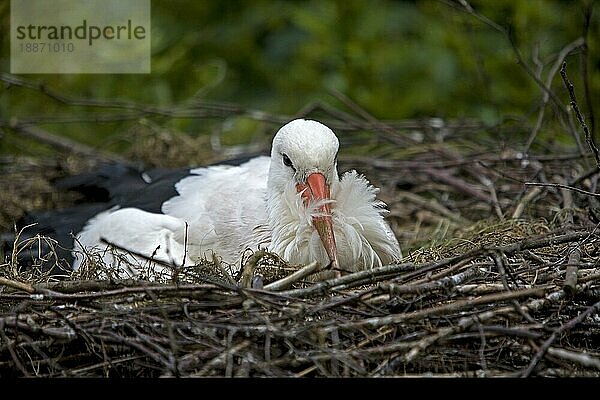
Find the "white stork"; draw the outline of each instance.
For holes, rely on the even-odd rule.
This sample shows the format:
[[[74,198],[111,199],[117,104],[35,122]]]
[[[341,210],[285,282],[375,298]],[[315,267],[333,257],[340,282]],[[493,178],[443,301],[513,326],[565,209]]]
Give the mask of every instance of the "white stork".
[[[264,248],[279,255],[291,264],[302,265],[315,261],[336,271],[350,272],[398,261],[402,256],[398,241],[384,218],[386,211],[384,203],[376,199],[377,189],[355,171],[345,172],[340,180],[337,169],[338,138],[327,126],[312,120],[296,119],[283,126],[274,137],[270,157],[258,156],[238,166],[220,165],[193,169],[188,176],[178,181],[175,186],[178,195],[162,203],[161,213],[152,213],[135,208],[114,207],[91,218],[76,236],[74,252],[74,269],[79,268],[86,259],[85,255],[100,249],[105,265],[125,267],[125,275],[136,276],[148,258],[178,265],[193,265],[212,251],[234,268],[240,270],[243,253],[248,249]],[[106,242],[148,257],[144,258],[107,251]],[[164,273],[164,267],[156,266],[156,271]]]

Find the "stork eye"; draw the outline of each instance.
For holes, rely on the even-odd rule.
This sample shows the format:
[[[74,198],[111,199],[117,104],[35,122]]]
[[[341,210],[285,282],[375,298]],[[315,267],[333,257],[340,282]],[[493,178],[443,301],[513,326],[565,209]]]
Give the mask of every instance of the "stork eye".
[[[292,162],[289,157],[285,154],[282,154],[283,161],[284,165],[285,165],[294,169]]]

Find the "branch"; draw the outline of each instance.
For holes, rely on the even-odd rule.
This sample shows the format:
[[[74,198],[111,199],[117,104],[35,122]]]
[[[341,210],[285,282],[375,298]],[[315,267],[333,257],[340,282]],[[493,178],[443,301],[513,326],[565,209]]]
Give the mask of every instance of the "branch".
[[[570,99],[570,104],[574,111],[579,122],[583,129],[585,136],[586,141],[593,153],[596,161],[597,166],[600,168],[600,154],[598,149],[590,133],[589,129],[581,112],[579,108],[577,103],[573,85],[568,78],[566,71],[566,60],[562,65],[560,73],[565,85],[568,90]]]
[[[590,196],[596,197],[600,197],[600,193],[594,193],[584,190],[565,185],[556,183],[545,183],[529,182],[525,182],[525,185],[530,186],[552,187],[556,188],[565,189],[573,191]]]
[[[472,299],[457,300],[451,303],[407,313],[394,314],[383,317],[376,317],[359,320],[338,327],[332,326],[325,327],[324,331],[328,332],[334,329],[349,329],[376,328],[387,325],[398,324],[409,321],[419,320],[428,317],[438,315],[445,313],[457,312],[478,305],[502,302],[514,299],[532,297],[540,297],[544,295],[549,286],[541,286],[534,288],[517,290],[510,292],[504,292],[487,295]]]
[[[13,118],[9,123],[9,127],[22,135],[36,140],[49,145],[59,150],[84,156],[96,159],[113,161],[129,166],[136,167],[133,163],[119,156],[101,151],[81,143],[69,139],[65,137],[55,135],[38,127],[24,124]]]
[[[36,292],[35,288],[30,285],[20,282],[12,280],[2,277],[0,277],[0,285],[12,287],[16,289],[24,291],[31,294]]]
[[[528,377],[533,371],[538,363],[546,353],[548,349],[557,338],[565,332],[573,328],[577,325],[585,320],[588,316],[597,311],[600,307],[600,300],[575,318],[564,324],[552,334],[550,338],[544,342],[532,360],[530,364],[526,370],[522,373],[521,377]]]
[[[550,88],[553,80],[560,67],[561,64],[563,64],[565,59],[571,52],[585,44],[584,38],[580,37],[563,48],[560,52],[557,59],[547,77],[545,85]],[[540,128],[541,128],[544,116],[546,105],[549,99],[549,95],[547,91],[543,91],[542,105],[541,104],[536,123],[527,141],[525,148],[524,153],[528,153],[529,150]],[[578,145],[580,144],[576,136],[575,138]],[[583,153],[582,149],[580,147],[580,152]]]
[[[267,290],[276,291],[284,289],[290,286],[294,283],[306,277],[319,270],[318,262],[314,261],[303,267],[291,274],[279,280],[264,286],[264,289]]]

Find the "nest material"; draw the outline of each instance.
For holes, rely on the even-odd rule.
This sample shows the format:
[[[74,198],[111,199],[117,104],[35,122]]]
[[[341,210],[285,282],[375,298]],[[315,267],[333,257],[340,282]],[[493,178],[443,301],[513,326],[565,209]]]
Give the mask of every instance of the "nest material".
[[[513,240],[499,244],[475,228],[467,249],[447,246],[435,252],[440,258],[413,253],[404,262],[316,283],[296,282],[293,287],[280,291],[258,290],[212,278],[212,283],[158,283],[106,280],[69,280],[26,285],[19,291],[8,285],[1,292],[3,315],[0,319],[0,376],[109,376],[132,377],[185,376],[467,376],[600,376],[600,315],[600,271],[597,267],[598,234],[584,229],[558,230],[530,237],[520,223],[511,223],[501,231]],[[274,265],[272,255],[262,254],[254,273]],[[574,276],[569,276],[568,266],[578,266]]]
[[[103,265],[58,277],[31,270],[21,272],[9,256],[0,267],[0,376],[93,376],[146,377],[169,376],[361,376],[442,376],[465,377],[534,376],[600,376],[600,269],[598,265],[598,205],[595,197],[550,184],[554,182],[593,192],[598,174],[585,170],[590,160],[577,156],[530,158],[526,164],[514,151],[483,151],[467,140],[473,156],[453,154],[443,143],[391,150],[386,143],[379,158],[376,146],[369,151],[373,158],[356,157],[340,159],[341,170],[350,165],[371,178],[391,211],[388,219],[406,254],[402,264],[390,265],[313,283],[310,275],[285,281],[298,266],[289,266],[272,254],[248,254],[246,274],[234,277],[216,257],[190,269],[180,270],[175,279],[160,283],[99,278]],[[533,176],[550,187],[524,186]],[[35,246],[35,240],[16,246]]]

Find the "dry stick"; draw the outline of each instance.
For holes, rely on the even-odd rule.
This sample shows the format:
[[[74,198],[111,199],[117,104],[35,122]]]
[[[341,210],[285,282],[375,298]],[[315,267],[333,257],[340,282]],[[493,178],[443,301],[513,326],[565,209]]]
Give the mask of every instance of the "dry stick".
[[[0,285],[2,285],[12,287],[19,290],[22,290],[31,294],[36,292],[35,288],[28,284],[12,280],[2,277],[0,277]]]
[[[248,109],[231,104],[219,103],[208,103],[195,101],[191,104],[186,104],[182,107],[162,107],[119,100],[109,99],[96,99],[80,98],[62,94],[46,86],[45,84],[29,81],[15,75],[4,73],[0,73],[0,80],[12,86],[17,86],[38,91],[52,99],[61,103],[72,106],[82,106],[125,110],[134,112],[121,116],[116,120],[128,120],[137,119],[149,115],[155,115],[171,117],[225,116],[233,114],[245,114],[255,119],[272,122],[279,124],[287,122],[291,119],[289,116],[279,116],[256,110]],[[98,121],[100,118],[96,114],[91,121]]]
[[[584,91],[586,103],[589,115],[591,136],[594,137],[595,131],[595,116],[593,102],[590,93],[590,88],[588,68],[588,44],[589,31],[593,7],[593,3],[589,2],[583,9],[584,17],[584,28],[582,36],[586,40],[580,54],[581,73],[584,87]]]
[[[546,87],[551,88],[555,76],[567,56],[574,50],[584,45],[585,43],[584,38],[580,37],[563,48],[560,52],[556,60],[548,74],[545,84]],[[542,104],[541,104],[536,123],[525,145],[524,153],[528,153],[531,146],[541,127],[543,120],[546,107],[550,97],[547,91],[543,91]],[[575,138],[579,150],[582,155],[585,153],[577,136]]]
[[[223,266],[220,259],[219,259],[217,255],[213,252],[212,255],[212,259],[213,263],[230,284],[235,286],[237,283],[233,277],[231,275]]]
[[[564,324],[551,335],[550,338],[545,341],[531,361],[527,369],[522,373],[521,377],[528,377],[533,371],[538,363],[544,356],[549,348],[556,339],[566,331],[570,330],[583,321],[590,315],[595,312],[600,308],[600,301],[589,307],[575,318]]]
[[[329,333],[333,328],[346,330],[349,329],[375,328],[387,325],[396,324],[408,321],[419,320],[428,317],[448,313],[455,312],[478,305],[500,302],[519,298],[530,297],[539,297],[544,295],[549,286],[541,286],[535,288],[519,290],[488,295],[473,299],[469,299],[459,300],[452,303],[406,313],[394,314],[383,317],[376,317],[360,320],[345,324],[339,327],[326,326],[322,329]]]
[[[153,293],[147,292],[151,298],[153,303],[156,305],[166,324],[171,352],[170,356],[166,351],[159,347],[149,340],[144,340],[149,344],[151,344],[162,351],[168,360],[172,362],[172,366],[168,366],[170,370],[174,371],[176,377],[181,377],[180,360],[178,356],[178,347],[176,343],[173,327],[173,323],[170,319],[168,314],[164,307],[159,306],[158,299]],[[134,326],[132,329],[138,337],[143,339],[147,336],[136,332],[138,331]],[[186,264],[184,259],[182,265]]]
[[[320,269],[316,260],[310,263],[291,274],[281,279],[264,286],[263,290],[268,290],[275,291],[282,290],[290,286],[294,283],[316,272]]]
[[[495,187],[495,185],[490,181],[491,182],[487,185],[490,191],[491,198],[495,212],[499,219],[502,220],[504,219],[504,214],[500,205],[499,201]]]
[[[512,306],[506,306],[501,308],[483,312],[469,317],[464,317],[455,325],[439,329],[437,333],[426,337],[420,340],[417,344],[405,357],[406,361],[410,361],[419,354],[418,353],[442,339],[452,334],[458,333],[467,329],[473,324],[477,322],[482,322],[502,314],[514,312],[515,308]],[[538,311],[547,304],[553,302],[557,302],[564,298],[565,293],[562,289],[548,294],[542,299],[536,299],[530,300],[526,305],[521,306],[521,310],[524,314],[530,311]],[[583,292],[586,287],[590,287],[590,283],[586,285],[581,285],[578,289]]]
[[[468,263],[472,261],[471,259],[465,259],[458,262],[452,266],[445,269],[437,273],[433,274],[428,274],[424,277],[410,282],[410,284],[415,286],[420,285],[426,283],[430,283],[443,278],[459,270],[463,269]],[[472,267],[481,267],[490,266],[490,264],[486,263],[477,263],[469,265]],[[402,281],[407,281],[406,277],[403,277]]]
[[[500,292],[504,290],[504,285],[501,283],[480,283],[476,284],[468,284],[460,285],[456,286],[457,292],[466,295],[480,295],[493,293]],[[528,288],[533,287],[530,285],[525,285],[521,288]]]
[[[224,377],[229,378],[233,377],[233,353],[229,351],[227,353],[226,359],[226,363]],[[227,339],[227,344],[226,348],[231,349],[233,340],[235,333],[235,329],[230,329],[228,330]]]
[[[94,337],[101,338],[106,341],[117,343],[124,345],[136,350],[145,355],[159,364],[165,367],[171,371],[176,373],[176,371],[172,371],[172,366],[170,362],[161,355],[140,343],[136,340],[132,338],[127,338],[120,335],[111,331],[105,331],[101,328],[100,332],[93,335]]]
[[[398,132],[390,125],[377,119],[366,110],[339,91],[334,90],[330,92],[339,100],[368,122],[375,128],[375,132],[380,130],[391,135],[383,137],[389,141],[394,141],[390,139],[398,137],[415,145],[416,142],[408,136],[400,136]],[[470,195],[480,199],[488,203],[492,201],[486,194],[471,187],[465,182],[458,178],[429,168],[423,171],[431,176],[449,184]],[[457,156],[446,150],[434,148],[433,151],[449,159],[456,160]],[[466,171],[473,174],[473,170],[469,169]],[[476,166],[474,170],[481,171]]]
[[[34,289],[41,292],[47,290],[64,294],[82,292],[94,292],[134,286],[156,286],[160,284],[144,281],[140,281],[132,279],[125,279],[123,280],[79,280],[44,283],[33,285]]]
[[[413,284],[399,285],[392,283],[383,283],[379,285],[381,289],[394,295],[431,293],[437,291],[450,289],[466,281],[480,277],[484,275],[486,271],[482,266],[489,265],[486,263],[481,263],[479,264],[475,264],[465,271],[451,276],[445,277],[435,281],[423,283],[417,285]]]
[[[172,278],[171,278],[173,283],[175,283],[175,284],[179,282],[179,273],[181,269],[183,269],[186,264],[186,259],[188,251],[188,232],[189,226],[187,221],[184,221],[185,225],[184,232],[183,255],[182,260],[180,266],[176,266],[173,270]],[[173,264],[175,265],[176,264],[173,260]]]
[[[80,376],[84,373],[95,369],[102,368],[113,367],[118,364],[126,362],[138,360],[143,358],[143,355],[134,355],[130,356],[127,356],[116,359],[105,361],[84,367],[76,369],[69,371],[70,376]]]
[[[549,347],[547,351],[549,355],[573,362],[577,363],[585,367],[592,367],[600,370],[600,358],[593,357],[588,354],[566,350],[561,348]]]
[[[17,345],[20,348],[24,349],[28,346],[32,348],[40,357],[42,357],[41,362],[47,363],[49,365],[55,370],[63,372],[63,368],[45,352],[40,348],[40,345],[44,345],[49,346],[55,343],[55,339],[33,341],[29,335],[22,333],[21,332],[21,336],[25,339]],[[35,375],[40,376],[37,370]]]
[[[16,233],[13,244],[13,249],[18,249],[20,247],[19,244],[19,240],[21,236],[23,233],[23,231],[33,226],[37,225],[37,223],[33,223],[23,227]],[[18,275],[17,264],[18,266],[18,260],[17,262],[18,255],[20,251],[15,251],[13,250],[11,256],[11,260],[10,264],[12,271],[13,275]]]
[[[535,187],[534,189],[529,192],[524,196],[521,199],[517,205],[511,217],[513,219],[519,219],[528,203],[529,203],[543,191],[539,187]]]
[[[123,252],[142,258],[145,260],[150,261],[157,264],[168,268],[173,271],[179,267],[173,262],[166,262],[158,259],[154,259],[152,255],[151,257],[141,253],[124,247],[110,241],[103,237],[100,237],[100,243],[102,243],[112,247]]]
[[[570,191],[565,188],[560,188],[561,194],[563,199],[563,203],[562,208],[564,213],[562,218],[564,223],[565,224],[570,227],[572,226],[574,221],[573,216],[573,197]],[[564,178],[559,176],[557,179],[559,183],[564,185],[568,187]]]
[[[434,179],[438,180],[451,186],[475,198],[483,201],[489,204],[492,203],[491,197],[482,191],[470,185],[463,180],[453,176],[444,171],[439,170],[431,168],[425,168],[421,170]]]
[[[503,313],[509,312],[515,309],[511,306],[487,311],[473,315],[473,316],[461,318],[457,324],[439,329],[437,333],[432,335],[427,336],[416,343],[404,357],[404,362],[410,362],[421,352],[443,338],[470,328],[475,322],[483,322],[496,316]]]
[[[357,129],[360,129],[362,122],[358,120],[353,116],[345,112],[335,108],[324,102],[320,100],[315,100],[303,106],[300,110],[296,112],[295,116],[298,118],[305,118],[317,111],[321,110],[335,118],[341,121],[344,121],[348,123],[355,123]]]
[[[7,336],[5,332],[4,320],[0,320],[0,337],[4,343],[5,342],[10,354],[14,364],[21,372],[25,377],[29,377],[30,375],[27,370],[20,361],[14,349],[13,344]]]
[[[78,335],[69,327],[60,328],[54,327],[41,327],[37,325],[33,325],[20,321],[15,317],[0,317],[0,326],[4,326],[5,330],[13,327],[26,331],[34,333],[41,333],[51,337],[51,338],[68,341],[75,339]]]
[[[246,340],[232,347],[226,349],[219,355],[204,365],[204,366],[198,373],[189,375],[191,377],[198,377],[205,376],[213,367],[221,365],[225,363],[227,358],[234,355],[245,348],[249,346],[252,342],[250,340]]]
[[[418,195],[411,192],[400,191],[397,195],[397,201],[402,201],[400,200],[406,199],[422,207],[426,208],[447,218],[457,223],[461,224],[470,222],[466,219],[458,214],[451,211],[447,208],[441,204],[434,198],[430,199],[426,199]]]
[[[579,108],[577,103],[573,85],[568,78],[566,71],[566,62],[563,62],[560,73],[565,85],[568,90],[570,99],[570,104],[574,111],[579,122],[583,129],[585,135],[585,139],[588,145],[592,151],[594,155],[597,165],[600,169],[600,154],[598,149],[590,132],[583,116]]]
[[[389,135],[389,136],[378,135],[389,142],[396,143],[396,141],[392,138],[399,138],[410,143],[415,144],[414,140],[407,136],[402,136],[392,127],[377,119],[356,103],[342,93],[336,90],[331,90],[330,93],[357,114],[375,127],[375,132],[383,131]]]
[[[80,155],[94,159],[114,161],[128,166],[135,167],[135,164],[128,160],[113,154],[106,153],[70,139],[52,134],[38,127],[21,124],[15,119],[10,120],[9,127],[25,136],[50,145],[59,150]]]
[[[135,335],[136,338],[140,340],[144,344],[148,346],[148,348],[154,350],[158,354],[163,357],[164,361],[169,359],[169,352],[164,348],[155,342],[155,338],[142,332],[132,325],[125,323],[125,326],[129,328]]]
[[[111,242],[102,237],[101,236],[100,242],[108,245],[116,249],[143,259],[148,261],[168,268],[172,271],[174,271],[180,267],[173,262],[167,262],[157,259],[148,256],[139,252],[132,250],[126,248]],[[219,282],[216,280],[205,277],[204,280],[217,285],[225,287],[232,290],[235,290],[237,285],[228,285],[222,282]],[[216,266],[219,267],[219,264]]]
[[[433,262],[426,263],[419,266],[412,263],[393,264],[362,271],[317,283],[307,288],[290,290],[279,293],[282,295],[293,297],[309,297],[325,293],[331,290],[339,290],[343,288],[351,287],[359,282],[361,285],[366,280],[371,280],[378,277],[398,275],[403,272],[415,271],[406,275],[420,275],[490,251],[500,251],[508,254],[525,250],[556,245],[589,238],[591,234],[587,232],[575,232],[558,236],[554,236],[538,238],[529,238],[510,244],[501,246],[491,245],[482,245],[463,254]]]
[[[560,301],[566,297],[566,293],[564,290],[560,289],[549,294],[542,299],[536,299],[531,301],[526,305],[527,309],[536,312],[546,306],[550,303],[555,303]],[[588,282],[580,284],[577,289],[578,292],[583,292],[587,290],[595,284],[593,280]]]
[[[543,335],[538,332],[532,332],[529,330],[536,329],[544,329],[544,323],[533,324],[525,325],[508,327],[501,325],[481,325],[481,330],[487,333],[498,334],[502,334],[533,339],[538,339]]]
[[[505,290],[510,291],[510,287],[506,278],[506,272],[504,267],[504,263],[500,253],[498,252],[492,252],[492,258],[499,271],[500,278]]]
[[[240,287],[245,288],[250,288],[252,285],[252,278],[257,267],[259,260],[267,254],[265,250],[258,250],[251,255],[246,262],[243,267],[241,276],[239,282]]]
[[[0,73],[0,80],[11,86],[15,86],[38,91],[52,99],[68,106],[81,106],[123,110],[127,113],[115,114],[97,113],[90,117],[44,118],[37,118],[33,120],[19,119],[19,125],[23,126],[37,123],[106,122],[138,120],[143,117],[152,116],[159,116],[173,118],[200,118],[229,117],[233,115],[243,115],[255,120],[281,125],[291,120],[294,116],[276,114],[254,109],[246,108],[232,103],[204,102],[196,101],[191,104],[185,100],[180,106],[164,107],[111,99],[95,99],[81,98],[63,94],[48,87],[41,83],[30,81],[17,76],[6,73]],[[375,130],[381,129],[382,123],[396,129],[417,129],[423,127],[423,123],[419,120],[380,121],[373,123],[366,121],[341,118],[335,115],[333,119],[321,121],[333,129],[342,131]],[[459,121],[446,123],[449,128],[478,130],[486,126],[478,121]],[[0,119],[0,127],[10,126],[10,123]]]
[[[581,256],[581,252],[579,248],[575,248],[569,253],[568,264],[566,268],[564,284],[563,285],[563,289],[569,293],[574,295],[577,284],[578,266]],[[570,227],[573,225],[573,197],[570,191],[564,188],[561,188],[561,192],[563,199],[563,205],[564,215],[563,219],[565,224]],[[558,178],[564,183],[564,178],[560,177]]]
[[[507,273],[505,267],[508,263],[508,261],[505,254],[501,252],[492,252],[492,257],[499,271],[501,280],[503,286],[506,291],[510,292],[511,290],[510,286],[508,285],[508,281],[506,277]],[[523,311],[521,306],[516,299],[512,301],[512,302],[516,312],[520,314],[524,318],[528,321],[533,324],[537,323],[533,318]]]
[[[185,296],[193,294],[195,292],[202,292],[223,289],[217,285],[207,284],[186,284],[184,285],[164,285],[148,286],[126,287],[125,288],[94,293],[83,293],[65,294],[52,292],[43,294],[19,295],[0,294],[0,299],[6,299],[21,300],[25,299],[44,300],[87,300],[107,298],[124,295],[125,294],[146,293],[150,292],[155,293],[159,293],[172,296]]]
[[[281,292],[280,295],[294,297],[308,297],[323,294],[331,290],[338,290],[340,286],[351,284],[357,282],[362,282],[367,279],[373,279],[379,276],[395,275],[399,273],[415,269],[414,263],[403,263],[401,264],[393,264],[362,271],[346,275],[339,278],[335,278],[319,282],[306,288],[300,289],[294,289]],[[435,264],[445,265],[451,261],[447,259]]]
[[[552,187],[562,189],[566,189],[572,191],[589,196],[598,197],[600,197],[600,193],[595,193],[562,184],[554,183],[547,183],[529,182],[525,182],[526,187],[527,186]]]
[[[581,283],[583,283],[600,279],[600,272],[596,273],[595,273],[584,276],[577,280]]]

